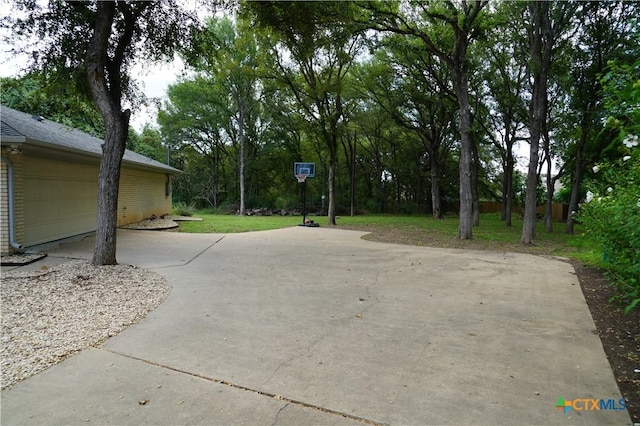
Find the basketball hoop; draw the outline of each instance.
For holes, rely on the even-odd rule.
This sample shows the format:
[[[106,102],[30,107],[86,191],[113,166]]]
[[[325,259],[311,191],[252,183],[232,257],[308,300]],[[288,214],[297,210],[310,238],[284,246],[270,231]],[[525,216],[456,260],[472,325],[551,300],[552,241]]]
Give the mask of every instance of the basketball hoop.
[[[296,176],[298,183],[304,183],[308,175],[306,174],[296,174]]]

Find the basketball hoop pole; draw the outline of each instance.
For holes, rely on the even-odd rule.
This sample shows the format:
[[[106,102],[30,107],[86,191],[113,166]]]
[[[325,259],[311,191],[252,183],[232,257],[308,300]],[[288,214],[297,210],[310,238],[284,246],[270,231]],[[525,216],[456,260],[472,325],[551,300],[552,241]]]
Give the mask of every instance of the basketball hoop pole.
[[[315,163],[299,162],[294,162],[294,174],[297,179],[298,183],[302,183],[302,199],[303,207],[302,212],[303,216],[303,220],[300,226],[317,227],[320,226],[312,220],[307,223],[306,214],[307,216],[306,203],[306,179],[310,177],[315,177]]]
[[[302,223],[304,227],[306,224],[306,177],[302,183],[302,187],[303,205],[303,219]]]

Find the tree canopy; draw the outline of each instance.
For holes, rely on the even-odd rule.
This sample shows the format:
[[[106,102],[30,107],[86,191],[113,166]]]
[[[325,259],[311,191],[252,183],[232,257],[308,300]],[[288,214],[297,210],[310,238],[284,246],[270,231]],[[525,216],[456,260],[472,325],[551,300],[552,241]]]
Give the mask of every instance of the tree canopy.
[[[246,208],[296,209],[300,203],[292,170],[294,161],[317,162],[317,178],[307,181],[307,197],[313,210],[327,215],[332,225],[338,215],[365,212],[393,212],[430,214],[436,219],[452,213],[460,218],[458,238],[472,238],[481,202],[499,202],[506,227],[511,225],[514,212],[525,213],[522,242],[533,242],[540,204],[559,196],[575,211],[585,194],[584,180],[593,177],[592,166],[611,153],[610,147],[617,135],[602,126],[613,107],[603,90],[602,75],[616,80],[607,65],[613,60],[621,71],[639,57],[638,2],[567,2],[445,1],[417,2],[400,0],[380,2],[239,2],[232,12],[216,14],[204,27],[197,27],[193,16],[169,9],[169,3],[118,2],[112,9],[111,33],[103,62],[106,89],[115,88],[113,117],[123,117],[137,92],[128,72],[134,58],[159,58],[177,48],[190,70],[169,88],[158,115],[159,128],[130,138],[129,146],[159,158],[168,151],[171,164],[184,170],[174,186],[175,200],[242,214]],[[46,12],[37,10],[26,19],[12,23],[16,35],[40,35],[44,41],[34,55],[48,80],[62,69],[67,76],[80,76],[76,91],[62,91],[72,119],[82,118],[81,98],[100,98],[84,74],[87,63],[101,58],[87,54],[92,38],[73,36],[71,29],[93,34],[98,28],[101,2],[55,3]],[[14,102],[34,84],[34,74],[6,84],[2,102]],[[106,111],[103,105],[84,117],[94,126],[95,111]],[[49,102],[39,101],[24,108],[48,108]],[[564,186],[560,196],[552,188],[557,181]],[[572,215],[567,219],[567,231],[572,233]],[[128,34],[125,30],[132,18],[135,24]]]
[[[105,137],[99,171],[96,243],[92,262],[99,265],[116,263],[116,225],[120,167],[126,143],[131,112],[122,101],[134,102],[136,98],[135,85],[130,78],[129,70],[136,58],[159,59],[173,52],[177,44],[189,39],[186,35],[195,22],[194,18],[173,2],[98,1],[80,2],[67,2],[51,1],[46,5],[26,0],[15,2],[15,13],[2,19],[2,26],[11,30],[10,42],[16,43],[17,51],[30,52],[32,59],[31,68],[43,71],[45,75],[52,76],[62,85],[74,84],[77,91],[93,101],[104,122]]]

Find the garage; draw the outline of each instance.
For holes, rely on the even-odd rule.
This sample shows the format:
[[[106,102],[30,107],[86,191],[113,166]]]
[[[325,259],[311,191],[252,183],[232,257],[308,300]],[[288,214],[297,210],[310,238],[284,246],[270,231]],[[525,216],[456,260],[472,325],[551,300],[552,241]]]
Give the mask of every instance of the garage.
[[[0,141],[2,145],[1,193],[0,202],[2,217],[1,249],[3,254],[95,231],[97,220],[97,195],[99,167],[102,140],[67,126],[2,106],[0,112],[1,126]],[[181,171],[127,149],[123,158],[118,203],[118,214],[117,225],[122,226],[156,216],[160,216],[171,213],[171,184],[173,176]]]

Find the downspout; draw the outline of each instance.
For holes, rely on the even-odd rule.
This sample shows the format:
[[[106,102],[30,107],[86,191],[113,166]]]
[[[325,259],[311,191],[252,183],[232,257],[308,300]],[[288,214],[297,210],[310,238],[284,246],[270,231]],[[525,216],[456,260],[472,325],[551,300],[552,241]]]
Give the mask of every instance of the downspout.
[[[7,184],[8,198],[9,222],[9,240],[10,246],[18,250],[22,249],[22,246],[16,242],[15,215],[15,205],[14,182],[14,175],[13,166],[10,160],[6,157],[2,156],[1,161],[7,165],[7,170],[8,180]]]

